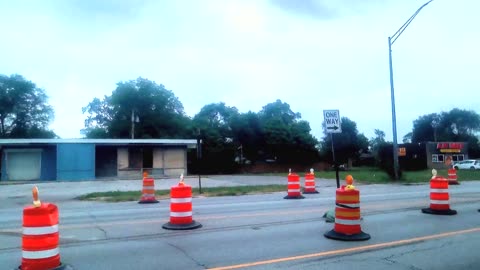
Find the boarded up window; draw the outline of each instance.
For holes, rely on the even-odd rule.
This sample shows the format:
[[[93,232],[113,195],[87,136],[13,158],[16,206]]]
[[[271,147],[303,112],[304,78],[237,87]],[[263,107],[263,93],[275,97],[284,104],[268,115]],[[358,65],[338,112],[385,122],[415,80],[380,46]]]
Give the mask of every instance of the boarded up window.
[[[185,151],[182,149],[169,149],[165,151],[165,168],[184,168],[185,164]]]
[[[141,148],[133,147],[131,148],[129,148],[129,168],[142,168],[143,162],[143,155],[142,150]]]

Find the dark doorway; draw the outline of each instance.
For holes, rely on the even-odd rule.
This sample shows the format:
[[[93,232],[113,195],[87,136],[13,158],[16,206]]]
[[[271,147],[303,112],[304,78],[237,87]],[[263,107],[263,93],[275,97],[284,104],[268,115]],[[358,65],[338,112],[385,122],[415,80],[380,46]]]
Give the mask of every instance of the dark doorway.
[[[153,149],[150,147],[144,147],[143,150],[143,168],[153,168]]]
[[[131,147],[129,150],[129,168],[141,169],[142,168],[153,168],[153,148],[151,147]]]
[[[113,177],[117,176],[117,148],[113,146],[96,146],[95,151],[95,177]]]

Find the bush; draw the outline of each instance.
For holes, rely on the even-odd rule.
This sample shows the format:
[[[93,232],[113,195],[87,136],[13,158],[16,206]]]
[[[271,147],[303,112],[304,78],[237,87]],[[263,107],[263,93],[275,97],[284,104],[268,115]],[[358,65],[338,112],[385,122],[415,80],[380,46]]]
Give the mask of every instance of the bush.
[[[378,166],[387,173],[392,180],[395,180],[393,161],[393,145],[391,144],[385,144],[384,146],[380,147],[378,154]],[[398,174],[399,178],[403,177],[402,176],[402,171],[400,168]]]

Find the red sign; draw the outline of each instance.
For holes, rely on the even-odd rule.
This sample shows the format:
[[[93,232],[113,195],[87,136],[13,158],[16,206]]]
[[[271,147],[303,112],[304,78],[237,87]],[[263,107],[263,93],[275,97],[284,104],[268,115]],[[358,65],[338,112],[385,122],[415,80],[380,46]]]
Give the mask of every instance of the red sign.
[[[437,143],[437,149],[462,149],[463,147],[463,143]]]

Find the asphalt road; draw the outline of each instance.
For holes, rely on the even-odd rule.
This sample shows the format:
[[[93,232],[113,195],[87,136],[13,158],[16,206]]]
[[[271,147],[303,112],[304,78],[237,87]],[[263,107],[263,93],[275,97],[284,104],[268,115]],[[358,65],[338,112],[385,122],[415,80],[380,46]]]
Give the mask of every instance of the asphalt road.
[[[116,203],[79,202],[71,199],[75,192],[64,195],[58,204],[60,213],[61,260],[77,269],[233,269],[237,267],[251,269],[345,269],[353,267],[359,269],[480,269],[480,214],[477,210],[480,206],[480,182],[473,181],[450,187],[451,207],[459,212],[454,216],[439,216],[422,214],[420,209],[428,206],[429,186],[425,185],[406,186],[398,185],[372,185],[360,186],[363,222],[362,229],[373,237],[365,242],[344,242],[327,239],[322,235],[333,228],[333,224],[325,222],[322,216],[325,211],[333,209],[334,201],[334,181],[319,187],[320,194],[308,195],[302,200],[284,200],[285,193],[233,197],[193,198],[194,219],[203,224],[202,228],[189,231],[171,231],[162,229],[162,225],[168,221],[169,211],[169,200],[163,200],[158,204],[145,205],[134,202]],[[17,202],[0,204],[0,269],[13,269],[21,263],[21,216],[22,206]],[[0,197],[14,196],[0,189]],[[30,186],[17,185],[17,189],[22,190]]]

